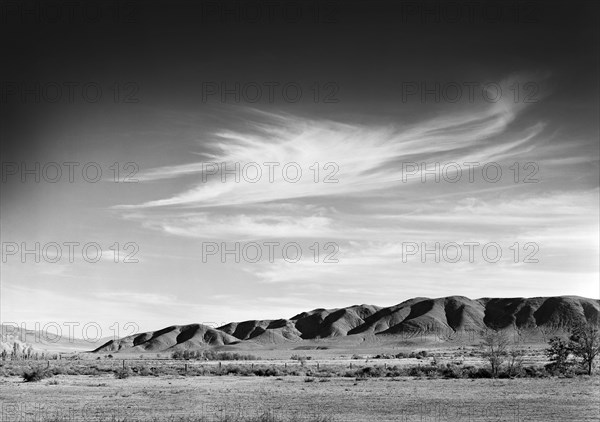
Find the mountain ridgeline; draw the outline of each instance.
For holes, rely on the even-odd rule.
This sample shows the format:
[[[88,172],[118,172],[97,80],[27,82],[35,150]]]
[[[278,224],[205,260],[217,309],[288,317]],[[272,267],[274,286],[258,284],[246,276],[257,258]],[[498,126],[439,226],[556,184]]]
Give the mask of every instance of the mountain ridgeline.
[[[473,300],[459,295],[440,298],[414,298],[390,307],[380,307],[372,305],[359,305],[335,309],[317,309],[299,314],[287,319],[234,322],[215,328],[199,324],[172,326],[156,331],[137,334],[108,342],[92,352],[122,352],[127,353],[160,352],[180,350],[197,350],[209,347],[228,346],[251,349],[280,345],[295,346],[317,342],[327,342],[331,347],[376,342],[408,342],[416,335],[430,337],[436,341],[444,341],[445,336],[463,332],[480,332],[487,329],[498,330],[508,330],[519,333],[539,331],[546,334],[555,329],[565,328],[578,324],[600,324],[600,300],[573,296],[522,298],[484,298]]]

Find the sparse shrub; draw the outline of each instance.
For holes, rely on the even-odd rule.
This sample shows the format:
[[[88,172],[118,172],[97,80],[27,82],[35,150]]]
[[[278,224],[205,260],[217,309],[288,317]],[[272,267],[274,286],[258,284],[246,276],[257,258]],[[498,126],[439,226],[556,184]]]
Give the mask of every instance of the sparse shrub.
[[[65,373],[64,369],[60,367],[53,367],[48,370],[53,374],[51,375],[60,375]]]
[[[36,382],[46,378],[52,377],[52,373],[41,368],[33,368],[35,369],[27,370],[27,369],[23,371],[23,375],[22,376],[25,382]]]
[[[410,358],[414,358],[420,360],[428,356],[429,355],[427,351],[425,350],[423,350],[416,353],[414,351],[410,353],[407,357]]]
[[[148,376],[153,375],[153,372],[146,366],[144,365],[140,367],[137,372],[139,376]]]
[[[445,368],[441,368],[441,375],[446,378],[461,378],[463,377],[463,373],[462,369],[458,366],[457,365],[448,363]]]
[[[529,366],[523,368],[524,373],[526,377],[537,378],[543,378],[549,376],[550,374],[548,371],[543,368],[538,367],[534,366]]]
[[[300,365],[304,367],[306,365],[306,361],[311,359],[311,357],[309,356],[305,356],[294,354],[291,358],[292,360],[296,360],[299,361]]]
[[[219,352],[211,350],[198,351],[184,350],[176,350],[171,355],[171,359],[184,360],[197,360],[220,361],[256,360],[261,359],[254,355],[248,355],[229,352]]]
[[[492,372],[487,368],[478,368],[473,371],[468,373],[468,377],[471,378],[492,378],[493,376]]]
[[[254,374],[258,376],[280,376],[282,375],[280,371],[276,368],[272,367],[267,367],[269,368],[258,368],[254,370]]]
[[[222,372],[225,376],[230,374],[234,375],[247,376],[254,374],[256,374],[252,369],[244,365],[228,365],[227,367],[223,368]]]
[[[426,375],[426,372],[424,367],[422,366],[413,366],[408,369],[408,375],[410,376],[417,377],[421,377]]]
[[[396,377],[404,375],[404,371],[400,369],[400,368],[396,366],[393,366],[386,369],[385,377]]]
[[[360,378],[375,377],[383,377],[386,372],[383,368],[379,367],[365,367],[356,371],[356,376]]]
[[[311,377],[305,377],[304,380],[304,382],[314,382],[315,380],[315,378]]]
[[[127,368],[118,368],[114,373],[115,378],[119,379],[123,379],[128,378],[132,375],[132,373],[131,369]]]

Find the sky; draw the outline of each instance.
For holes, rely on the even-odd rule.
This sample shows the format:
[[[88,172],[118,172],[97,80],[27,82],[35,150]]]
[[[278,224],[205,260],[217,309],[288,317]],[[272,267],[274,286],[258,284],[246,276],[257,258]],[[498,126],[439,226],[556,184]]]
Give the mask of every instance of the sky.
[[[2,9],[4,65],[1,80],[2,179],[0,197],[2,254],[0,320],[30,327],[37,324],[95,323],[108,334],[130,322],[141,332],[174,324],[201,323],[216,326],[235,320],[287,318],[306,310],[366,303],[387,307],[413,297],[466,296],[472,298],[571,295],[599,298],[599,206],[598,7],[589,2],[442,3],[333,1],[320,3],[276,3],[218,2],[120,3],[71,3],[52,9]]]

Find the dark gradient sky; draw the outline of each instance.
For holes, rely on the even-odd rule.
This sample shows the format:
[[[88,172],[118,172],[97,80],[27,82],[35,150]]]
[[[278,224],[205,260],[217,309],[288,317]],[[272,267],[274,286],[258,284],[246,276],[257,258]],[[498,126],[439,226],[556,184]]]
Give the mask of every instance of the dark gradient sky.
[[[135,318],[148,329],[165,323],[290,316],[307,308],[347,305],[360,302],[392,304],[411,296],[458,294],[477,296],[517,296],[563,294],[598,296],[598,225],[599,5],[593,1],[437,2],[337,1],[315,2],[253,2],[102,2],[2,3],[0,131],[2,162],[99,162],[105,169],[115,162],[136,162],[146,179],[134,185],[102,183],[22,183],[14,176],[1,184],[2,241],[57,241],[102,239],[105,245],[133,239],[139,243],[143,262],[128,268],[51,267],[3,263],[1,318],[25,320],[99,319],[92,309],[107,306],[121,319]],[[348,164],[341,172],[348,182],[334,192],[311,187],[269,187],[268,192],[238,187],[228,194],[198,190],[198,172],[181,167],[201,162],[209,152],[226,161],[246,153],[249,160],[302,158],[309,162],[330,160]],[[305,268],[291,272],[277,265],[251,268],[193,263],[199,242],[208,239],[246,240],[258,238],[268,216],[281,239],[334,240],[346,247],[348,267],[340,265],[330,272]],[[537,239],[547,259],[538,266],[460,269],[455,273],[442,266],[402,267],[390,257],[408,232],[418,240],[430,240],[437,229],[441,240],[481,237],[487,239]],[[534,185],[394,185],[399,162],[462,159],[496,160],[508,166],[514,161],[539,163],[542,182]],[[203,87],[222,84],[298,84],[304,91],[298,102],[285,101],[278,87],[271,102],[264,91],[258,102],[221,100],[218,94],[203,100]],[[476,84],[476,101],[422,101],[418,95],[402,100],[406,84]],[[505,98],[529,82],[537,87],[534,104],[482,102],[482,84],[501,84]],[[21,96],[22,88],[61,84],[63,98],[55,103]],[[101,87],[103,96],[95,104],[81,98],[81,86],[92,82]],[[21,309],[26,297],[36,302],[41,314]],[[73,101],[66,100],[64,83],[75,84]],[[224,133],[248,140],[238,151],[236,137],[214,140]],[[265,141],[274,132],[282,139],[281,145]],[[255,20],[244,13],[258,10],[262,15]],[[298,20],[283,11],[302,11]],[[158,304],[164,311],[158,317],[152,311]],[[306,233],[294,232],[296,225],[306,227]],[[364,282],[373,273],[379,282]],[[75,306],[72,317],[62,310]],[[323,102],[328,92],[336,102]],[[315,103],[315,83],[321,91]],[[116,102],[114,86],[121,88]]]

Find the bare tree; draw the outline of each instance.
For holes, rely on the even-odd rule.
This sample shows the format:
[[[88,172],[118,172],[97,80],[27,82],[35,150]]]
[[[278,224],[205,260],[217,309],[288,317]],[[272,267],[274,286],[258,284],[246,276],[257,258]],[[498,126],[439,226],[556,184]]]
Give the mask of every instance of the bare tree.
[[[507,335],[504,331],[496,331],[492,330],[481,332],[482,340],[481,344],[484,349],[484,356],[489,362],[491,366],[491,370],[493,378],[497,377],[501,366],[504,361],[509,343],[509,339]]]
[[[589,324],[582,324],[575,326],[570,337],[570,348],[574,356],[580,359],[580,363],[587,371],[588,375],[591,375],[593,370],[595,358],[600,354],[600,331],[597,326]]]
[[[524,351],[513,346],[508,352],[508,373],[510,377],[520,374],[523,362]]]

